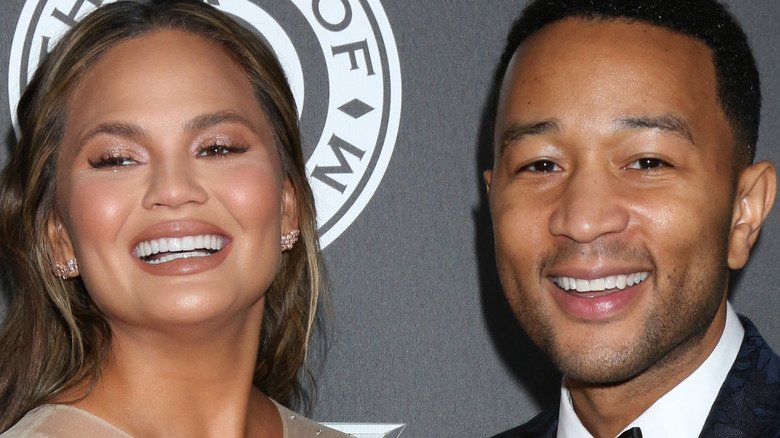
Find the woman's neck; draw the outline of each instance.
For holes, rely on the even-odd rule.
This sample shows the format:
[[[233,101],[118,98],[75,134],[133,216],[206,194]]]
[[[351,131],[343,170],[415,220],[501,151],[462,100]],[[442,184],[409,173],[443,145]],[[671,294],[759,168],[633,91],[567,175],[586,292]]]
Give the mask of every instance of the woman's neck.
[[[112,324],[114,335],[110,357],[94,390],[88,396],[72,404],[105,420],[133,436],[253,437],[278,438],[282,436],[281,420],[275,405],[252,385],[260,335],[260,318],[247,318],[243,321],[233,321],[228,324],[191,327],[167,327],[163,330],[155,329],[141,329],[120,324]]]

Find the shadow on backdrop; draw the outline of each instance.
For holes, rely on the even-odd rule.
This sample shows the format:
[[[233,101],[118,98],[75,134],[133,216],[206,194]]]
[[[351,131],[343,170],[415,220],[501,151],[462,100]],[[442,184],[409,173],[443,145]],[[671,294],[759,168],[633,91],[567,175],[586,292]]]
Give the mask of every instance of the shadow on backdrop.
[[[479,277],[482,310],[492,341],[504,364],[516,379],[533,398],[534,402],[542,408],[556,406],[559,400],[561,375],[549,360],[528,337],[517,321],[504,294],[499,281],[495,260],[495,246],[487,194],[482,176],[483,171],[492,167],[493,161],[492,146],[494,101],[492,93],[485,99],[476,146],[476,157],[480,198],[479,203],[473,213],[475,224],[475,246]]]

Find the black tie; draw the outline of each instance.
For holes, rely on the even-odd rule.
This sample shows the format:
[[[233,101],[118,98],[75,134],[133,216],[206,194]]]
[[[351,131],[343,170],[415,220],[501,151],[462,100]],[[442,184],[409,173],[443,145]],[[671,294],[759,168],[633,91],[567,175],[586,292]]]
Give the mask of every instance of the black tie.
[[[619,438],[642,438],[642,433],[639,427],[634,427],[632,428],[627,430],[622,433],[617,437]]]

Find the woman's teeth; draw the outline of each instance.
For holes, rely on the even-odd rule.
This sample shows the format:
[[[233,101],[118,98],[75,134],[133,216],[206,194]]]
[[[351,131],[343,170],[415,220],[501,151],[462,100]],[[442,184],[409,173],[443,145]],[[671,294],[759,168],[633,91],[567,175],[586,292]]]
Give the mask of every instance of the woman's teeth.
[[[142,261],[152,264],[159,264],[178,259],[194,257],[206,257],[222,249],[224,237],[217,235],[198,235],[194,236],[163,238],[140,242],[135,249],[136,254]]]
[[[586,292],[601,291],[613,289],[622,290],[642,282],[649,276],[649,272],[638,272],[626,275],[618,275],[588,280],[569,277],[553,277],[552,280],[558,287],[566,291]]]

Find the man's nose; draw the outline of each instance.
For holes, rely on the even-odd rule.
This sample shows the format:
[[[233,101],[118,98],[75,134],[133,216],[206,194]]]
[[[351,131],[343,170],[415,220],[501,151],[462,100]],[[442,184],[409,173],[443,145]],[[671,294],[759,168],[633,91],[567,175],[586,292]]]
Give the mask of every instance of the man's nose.
[[[143,207],[149,209],[159,206],[163,206],[171,208],[178,208],[184,205],[205,203],[208,199],[208,192],[199,179],[196,171],[185,162],[173,160],[162,162],[152,165],[148,187],[142,202]]]
[[[617,177],[606,169],[595,166],[591,168],[584,168],[576,169],[564,183],[558,196],[557,205],[550,218],[549,227],[551,234],[558,236],[565,236],[581,243],[588,243],[605,234],[622,232],[628,225],[630,216],[626,188]]]

